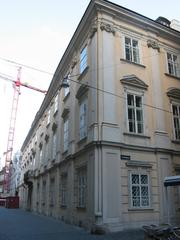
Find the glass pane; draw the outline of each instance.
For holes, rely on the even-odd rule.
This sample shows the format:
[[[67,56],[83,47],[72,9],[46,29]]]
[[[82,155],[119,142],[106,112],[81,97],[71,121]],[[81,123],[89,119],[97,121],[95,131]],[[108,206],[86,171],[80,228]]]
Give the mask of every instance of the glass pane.
[[[130,94],[128,94],[127,97],[128,105],[130,106],[134,106],[134,96]]]
[[[138,133],[143,133],[143,123],[138,123],[137,125],[137,129]]]
[[[131,41],[133,42],[133,47],[138,47],[138,41],[136,40]]]
[[[139,96],[137,96],[135,97],[136,101],[136,107],[142,107],[142,98]]]
[[[139,175],[137,174],[132,174],[132,184],[139,184]]]
[[[135,206],[139,207],[140,205],[140,190],[139,186],[133,186],[132,189],[132,205]]]
[[[178,110],[177,106],[173,105],[173,114],[174,116],[178,116]]]
[[[149,206],[149,200],[148,191],[148,187],[143,186],[142,188],[141,186],[141,205],[144,206]]]
[[[141,175],[141,184],[148,184],[148,176],[146,175]]]
[[[137,121],[140,122],[143,120],[142,114],[142,110],[136,110],[136,113]]]
[[[167,53],[167,56],[168,60],[171,60],[171,54]]]

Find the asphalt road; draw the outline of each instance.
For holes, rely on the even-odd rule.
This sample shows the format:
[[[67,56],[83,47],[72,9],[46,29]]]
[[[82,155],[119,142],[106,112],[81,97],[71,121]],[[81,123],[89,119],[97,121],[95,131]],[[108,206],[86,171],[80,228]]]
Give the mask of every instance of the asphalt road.
[[[20,209],[7,209],[0,206],[0,240],[143,240],[143,233],[140,231],[135,231],[114,233],[102,235],[93,235],[88,232],[82,228],[81,228],[67,224],[59,220],[52,218],[44,216],[33,214],[34,213],[24,211]]]

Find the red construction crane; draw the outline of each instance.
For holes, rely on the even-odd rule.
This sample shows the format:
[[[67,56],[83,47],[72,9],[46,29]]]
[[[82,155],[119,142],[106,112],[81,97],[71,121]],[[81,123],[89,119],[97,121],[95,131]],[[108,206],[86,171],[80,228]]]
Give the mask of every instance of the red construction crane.
[[[21,75],[21,67],[18,69],[17,80],[13,80],[5,76],[1,75],[0,76],[2,79],[13,82],[14,91],[12,103],[11,113],[9,129],[8,135],[7,148],[6,152],[3,153],[6,155],[5,160],[4,183],[3,181],[3,191],[4,193],[8,193],[10,189],[9,190],[10,170],[10,165],[12,161],[13,146],[14,140],[14,136],[15,130],[16,120],[18,105],[19,98],[20,92],[20,88],[21,86],[40,92],[46,94],[47,91],[37,88],[25,83],[23,83],[20,81]]]

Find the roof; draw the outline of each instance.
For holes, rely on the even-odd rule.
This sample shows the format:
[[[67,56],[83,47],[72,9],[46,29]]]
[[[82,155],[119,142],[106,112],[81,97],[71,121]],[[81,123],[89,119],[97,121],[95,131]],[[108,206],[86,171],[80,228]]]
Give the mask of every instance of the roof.
[[[180,185],[180,175],[176,175],[178,176],[173,176],[165,177],[164,180],[164,185],[165,187],[170,186],[175,186]]]

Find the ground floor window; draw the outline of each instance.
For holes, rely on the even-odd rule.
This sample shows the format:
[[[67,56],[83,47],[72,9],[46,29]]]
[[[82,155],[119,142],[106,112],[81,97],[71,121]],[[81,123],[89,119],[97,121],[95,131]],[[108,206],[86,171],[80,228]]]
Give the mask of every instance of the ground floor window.
[[[55,179],[53,178],[51,179],[50,179],[49,194],[49,201],[50,207],[53,207],[55,204]]]
[[[86,167],[82,167],[77,170],[77,188],[78,206],[80,208],[84,208],[86,207],[87,197],[87,169]]]
[[[139,208],[148,207],[150,206],[150,199],[149,182],[149,175],[147,174],[135,173],[131,173],[130,176],[130,183],[131,201],[131,207]]]
[[[60,192],[61,192],[60,202],[61,206],[67,206],[67,173],[65,173],[61,175],[61,188]]]

